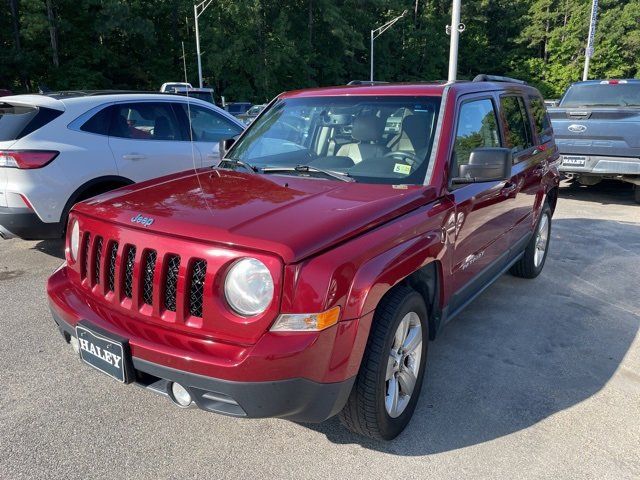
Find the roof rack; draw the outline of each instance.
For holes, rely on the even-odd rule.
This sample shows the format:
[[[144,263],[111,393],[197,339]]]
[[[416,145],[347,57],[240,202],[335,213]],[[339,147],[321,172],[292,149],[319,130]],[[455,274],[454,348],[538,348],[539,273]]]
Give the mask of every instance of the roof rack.
[[[44,93],[43,95],[55,98],[64,98],[88,96],[117,95],[118,94],[157,94],[163,92],[151,91],[129,90],[69,90],[67,91],[52,91]]]
[[[383,84],[387,84],[390,82],[382,81],[377,81],[357,80],[353,80],[347,83],[347,85],[351,86],[356,85],[366,85],[370,86]]]
[[[528,85],[525,81],[513,78],[504,76],[490,75],[484,74],[480,74],[473,78],[473,82],[502,82],[515,83],[524,85]]]

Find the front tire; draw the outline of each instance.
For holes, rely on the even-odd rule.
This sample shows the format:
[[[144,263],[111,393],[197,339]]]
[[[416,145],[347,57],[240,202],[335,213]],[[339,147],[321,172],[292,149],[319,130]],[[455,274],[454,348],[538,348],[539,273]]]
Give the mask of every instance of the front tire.
[[[416,406],[422,385],[426,361],[428,337],[428,318],[427,309],[421,295],[409,287],[401,286],[394,289],[385,296],[376,309],[367,345],[354,386],[346,405],[339,415],[340,421],[351,431],[375,439],[391,440],[401,433],[410,421]]]
[[[537,277],[541,272],[544,266],[548,252],[551,233],[551,209],[545,201],[533,235],[527,246],[521,259],[512,266],[510,271],[512,275],[523,278],[531,279]]]
[[[634,198],[635,202],[640,204],[640,185],[636,185],[638,184],[634,185]]]

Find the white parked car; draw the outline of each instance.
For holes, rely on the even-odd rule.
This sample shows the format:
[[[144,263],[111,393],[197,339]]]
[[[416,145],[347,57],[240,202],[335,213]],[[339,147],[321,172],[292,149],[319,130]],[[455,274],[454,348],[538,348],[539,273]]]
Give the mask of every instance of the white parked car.
[[[27,239],[57,238],[63,233],[68,212],[75,203],[118,187],[187,169],[216,165],[219,159],[219,141],[239,135],[245,127],[241,122],[225,111],[207,102],[177,95],[103,92],[76,92],[42,95],[23,95],[3,97],[0,101],[0,236],[7,238],[15,236]]]

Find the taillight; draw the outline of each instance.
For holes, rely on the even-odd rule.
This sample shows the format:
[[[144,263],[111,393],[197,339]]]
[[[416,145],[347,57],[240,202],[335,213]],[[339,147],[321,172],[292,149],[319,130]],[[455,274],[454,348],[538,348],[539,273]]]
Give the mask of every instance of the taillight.
[[[23,169],[34,169],[44,167],[57,157],[59,153],[58,151],[44,151],[28,150],[4,151],[0,150],[0,167],[7,167]]]

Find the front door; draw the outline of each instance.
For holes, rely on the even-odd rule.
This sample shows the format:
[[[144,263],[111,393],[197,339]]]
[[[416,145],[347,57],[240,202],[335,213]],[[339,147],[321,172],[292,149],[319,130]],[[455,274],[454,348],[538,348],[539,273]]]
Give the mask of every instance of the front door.
[[[134,102],[115,104],[109,134],[109,143],[120,175],[137,182],[188,169],[201,165],[201,159],[198,150],[191,147],[190,142],[184,139],[174,110],[170,102]]]
[[[508,252],[508,234],[513,225],[511,192],[514,186],[510,181],[494,181],[450,186],[451,194],[456,205],[455,211],[447,229],[448,241],[453,244],[454,250],[450,267],[453,280],[450,303],[450,314],[462,307],[478,290],[484,282],[499,273],[501,265],[507,261],[505,252]],[[458,177],[459,165],[469,164],[470,154],[474,149],[482,147],[500,147],[501,143],[495,99],[491,96],[463,96],[457,111],[456,129],[451,167],[451,177]]]

